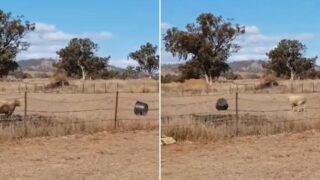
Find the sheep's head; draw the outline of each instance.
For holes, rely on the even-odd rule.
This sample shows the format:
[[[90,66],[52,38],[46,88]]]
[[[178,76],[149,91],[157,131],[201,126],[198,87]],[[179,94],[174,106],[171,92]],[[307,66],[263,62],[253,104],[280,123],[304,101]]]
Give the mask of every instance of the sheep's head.
[[[19,100],[15,99],[13,104],[15,105],[13,106],[21,106],[21,102]]]

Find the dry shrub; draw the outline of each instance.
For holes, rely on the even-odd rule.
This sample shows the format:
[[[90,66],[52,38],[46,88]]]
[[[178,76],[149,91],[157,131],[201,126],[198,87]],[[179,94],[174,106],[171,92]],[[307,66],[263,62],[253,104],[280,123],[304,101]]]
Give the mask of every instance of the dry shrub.
[[[63,81],[67,81],[67,77],[65,73],[59,72],[55,73],[53,76],[53,80],[54,82]]]
[[[0,142],[16,139],[36,137],[49,136],[61,136],[73,134],[90,134],[103,131],[121,132],[125,131],[148,130],[153,130],[158,129],[158,121],[131,121],[119,122],[118,128],[114,130],[114,123],[110,121],[86,120],[67,118],[62,119],[57,117],[52,116],[30,115],[26,120],[26,127],[21,117],[16,120],[0,121]]]
[[[145,130],[154,130],[158,129],[159,125],[158,121],[142,120],[136,121],[138,120],[126,120],[119,122],[119,125],[117,129],[119,131],[128,131]]]
[[[162,125],[162,134],[168,136],[175,138],[178,141],[188,141],[203,142],[214,141],[220,139],[228,139],[232,137],[239,136],[265,135],[269,135],[282,133],[301,132],[312,129],[320,130],[320,120],[306,121],[287,120],[286,117],[282,117],[274,118],[278,120],[271,121],[267,120],[262,116],[245,116],[240,118],[240,122],[237,129],[237,127],[235,123],[235,119],[233,119],[233,123],[222,123],[218,126],[215,126],[210,123],[196,123],[186,124],[178,123],[176,124]]]
[[[258,89],[262,89],[269,88],[274,86],[278,86],[279,85],[274,74],[267,74],[263,76],[261,81],[259,85],[255,88]]]
[[[46,88],[44,89],[53,89],[60,88],[65,86],[69,86],[70,85],[68,81],[67,80],[67,76],[63,73],[57,73],[53,75],[53,82],[52,82],[44,87]]]

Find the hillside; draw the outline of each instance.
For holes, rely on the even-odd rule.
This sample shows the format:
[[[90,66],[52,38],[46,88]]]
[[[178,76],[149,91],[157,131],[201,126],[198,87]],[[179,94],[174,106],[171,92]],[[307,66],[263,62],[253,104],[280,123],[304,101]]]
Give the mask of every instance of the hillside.
[[[39,59],[35,59],[21,60],[17,62],[22,70],[33,71],[50,72],[54,70],[53,63],[56,61],[53,59],[47,59],[43,58]]]
[[[229,65],[234,72],[240,72],[257,73],[261,73],[263,69],[263,65],[265,64],[265,61],[261,60],[244,60],[242,61],[236,61],[229,63]],[[182,64],[165,64],[161,66],[162,75],[163,74],[178,74],[179,72],[178,67]]]
[[[234,72],[246,72],[255,73],[259,73],[263,71],[263,66],[266,62],[262,60],[245,60],[241,61],[236,61],[229,63],[229,65]]]
[[[46,72],[50,72],[54,71],[55,67],[54,69],[53,63],[57,61],[55,59],[51,59],[42,58],[38,59],[30,59],[17,61],[21,69],[25,71],[33,71]],[[125,70],[125,69],[111,65],[108,65],[107,69],[110,70],[120,72],[124,72]]]

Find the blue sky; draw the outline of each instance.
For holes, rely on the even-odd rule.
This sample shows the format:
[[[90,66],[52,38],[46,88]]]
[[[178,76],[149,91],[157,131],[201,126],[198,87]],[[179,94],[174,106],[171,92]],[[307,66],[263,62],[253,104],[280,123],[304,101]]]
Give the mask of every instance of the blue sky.
[[[229,61],[241,60],[254,58],[255,59],[266,59],[265,53],[275,47],[282,38],[297,39],[307,46],[306,56],[319,56],[320,48],[320,24],[318,20],[320,13],[319,9],[320,5],[320,0],[308,0],[304,1],[300,0],[217,0],[184,0],[182,4],[180,0],[162,0],[162,21],[161,25],[162,33],[169,27],[177,27],[180,29],[184,28],[187,23],[195,22],[196,17],[201,13],[208,12],[228,18],[233,18],[235,23],[247,26],[247,34],[238,40],[242,48],[238,53],[230,57]],[[172,58],[169,53],[162,51],[162,63],[166,63],[179,62]],[[318,59],[318,64],[320,64]]]
[[[36,31],[29,34],[26,38],[31,44],[29,50],[18,55],[17,60],[32,58],[48,57],[57,58],[55,52],[59,49],[66,46],[69,40],[74,37],[89,37],[100,46],[98,55],[103,56],[111,56],[111,60],[110,64],[125,67],[129,64],[134,64],[133,61],[127,61],[127,57],[128,53],[137,50],[143,44],[150,42],[155,45],[158,45],[159,29],[159,14],[158,9],[159,2],[156,0],[93,0],[87,1],[83,0],[59,0],[51,1],[31,0],[25,1],[12,0],[1,2],[1,9],[7,12],[12,12],[13,16],[24,15],[26,20],[36,23]]]

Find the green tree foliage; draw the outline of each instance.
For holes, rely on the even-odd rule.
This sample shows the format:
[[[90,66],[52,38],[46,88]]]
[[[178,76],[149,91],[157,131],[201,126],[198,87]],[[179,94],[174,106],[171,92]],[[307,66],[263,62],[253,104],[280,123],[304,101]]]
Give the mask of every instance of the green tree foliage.
[[[198,72],[205,77],[208,84],[211,84],[213,79],[220,76],[224,72],[225,72],[230,68],[226,62],[228,58],[231,54],[236,52],[239,50],[240,46],[233,42],[237,36],[245,33],[245,29],[244,26],[232,25],[231,20],[225,20],[220,16],[215,16],[209,13],[202,14],[196,19],[196,23],[187,24],[185,32],[177,29],[178,28],[172,28],[168,29],[164,37],[166,51],[171,52],[173,56],[177,56],[183,60],[188,60],[189,62],[182,68],[187,77],[190,75],[194,76],[194,75],[198,76],[194,69],[197,68],[196,72]]]
[[[135,67],[129,65],[129,67],[128,65],[125,71],[124,71],[122,75],[124,79],[133,79],[138,77],[138,73],[136,69],[135,71]]]
[[[13,17],[11,13],[7,13],[1,10],[0,11],[0,77],[7,76],[10,71],[13,71],[18,68],[18,64],[14,61],[16,56],[19,52],[24,51],[29,47],[29,42],[23,41],[23,37],[29,32],[35,30],[35,24],[27,21],[22,23],[23,16]]]
[[[149,42],[144,45],[140,46],[140,49],[134,52],[129,53],[128,57],[138,62],[139,66],[136,68],[138,71],[142,71],[148,73],[151,78],[152,74],[156,72],[159,68],[159,55],[156,54],[157,50],[157,46],[154,46]]]
[[[269,58],[269,60],[265,66],[265,68],[274,72],[275,72],[277,77],[291,77],[292,80],[296,78],[296,76],[299,78],[305,78],[311,72],[315,70],[315,62],[318,57],[309,58],[303,57],[306,50],[306,46],[297,40],[291,40],[283,39],[278,43],[277,47],[272,50],[266,54]]]
[[[82,77],[83,81],[88,76],[93,78],[98,75],[103,73],[101,71],[106,71],[106,67],[110,57],[98,57],[94,54],[98,49],[98,45],[89,39],[87,38],[81,39],[83,38],[73,38],[69,43],[67,47],[60,49],[57,53],[60,58],[59,62],[55,66],[60,70],[64,70],[68,76],[73,77]]]
[[[197,79],[201,78],[201,72],[198,70],[200,69],[199,64],[197,61],[188,61],[184,64],[179,66],[179,70],[181,73],[181,78],[184,79]]]

